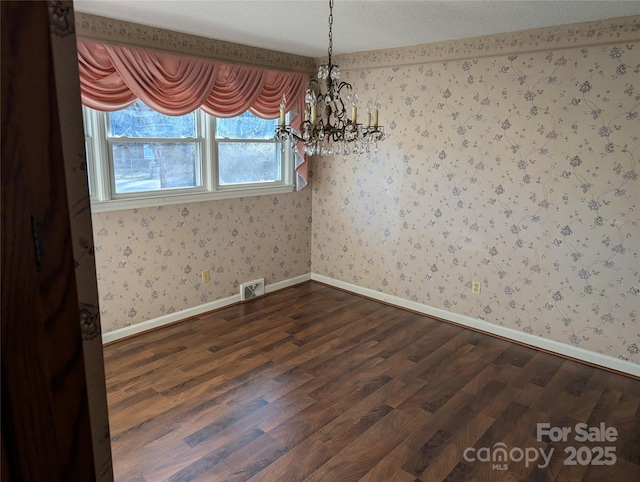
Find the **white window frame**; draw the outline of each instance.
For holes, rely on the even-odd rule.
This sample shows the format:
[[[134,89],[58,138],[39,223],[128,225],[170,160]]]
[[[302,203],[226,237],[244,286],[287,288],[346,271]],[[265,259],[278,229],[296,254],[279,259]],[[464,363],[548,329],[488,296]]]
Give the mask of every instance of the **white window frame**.
[[[219,185],[217,171],[217,142],[235,142],[235,139],[215,138],[215,118],[199,110],[196,111],[197,137],[192,140],[200,143],[201,153],[201,172],[195,176],[201,176],[201,187],[119,194],[115,194],[110,143],[107,133],[108,114],[83,107],[85,142],[87,153],[88,174],[91,185],[91,212],[104,212],[196,202],[289,193],[294,189],[294,175],[292,150],[289,145],[284,145],[280,155],[281,181],[274,181],[226,185]],[[176,139],[154,139],[154,141],[167,141],[174,142]],[[254,138],[239,141],[254,141]],[[129,139],[133,142],[140,142],[136,139]]]

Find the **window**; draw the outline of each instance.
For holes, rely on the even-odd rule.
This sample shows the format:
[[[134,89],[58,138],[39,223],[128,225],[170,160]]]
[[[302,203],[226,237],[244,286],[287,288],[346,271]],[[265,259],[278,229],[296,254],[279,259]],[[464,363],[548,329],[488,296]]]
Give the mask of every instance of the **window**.
[[[139,101],[125,109],[110,113],[100,112],[84,107],[84,113],[90,192],[93,211],[104,211],[224,198],[290,192],[293,184],[290,151],[272,139],[277,120],[264,120],[248,112],[234,118],[217,119],[199,110],[182,116],[168,116],[157,112]]]
[[[231,185],[241,183],[279,181],[283,178],[279,160],[281,148],[278,143],[272,141],[276,125],[276,120],[266,121],[257,118],[250,113],[247,112],[235,118],[217,119],[216,124],[216,143],[218,150],[218,180],[221,185]]]

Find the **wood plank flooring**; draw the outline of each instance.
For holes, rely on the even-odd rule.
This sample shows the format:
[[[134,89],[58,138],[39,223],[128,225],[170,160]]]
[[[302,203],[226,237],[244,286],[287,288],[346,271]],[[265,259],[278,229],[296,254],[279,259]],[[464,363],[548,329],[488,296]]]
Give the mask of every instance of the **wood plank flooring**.
[[[105,362],[115,475],[118,482],[159,481],[415,482],[420,481],[640,481],[640,381],[504,341],[353,295],[314,282],[310,282],[105,347]],[[579,441],[578,423],[618,430],[614,441]],[[548,423],[550,428],[571,429],[565,440],[554,439],[555,432],[538,437],[537,423]],[[550,462],[545,466],[540,450]]]

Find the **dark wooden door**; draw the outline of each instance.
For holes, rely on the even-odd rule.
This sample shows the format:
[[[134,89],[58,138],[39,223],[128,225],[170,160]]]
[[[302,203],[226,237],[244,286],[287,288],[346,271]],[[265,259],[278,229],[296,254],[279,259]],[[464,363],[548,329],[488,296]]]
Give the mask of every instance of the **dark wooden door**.
[[[59,117],[54,80],[50,40],[47,2],[11,2],[1,1],[2,68],[1,239],[1,300],[2,478],[15,481],[90,481],[95,479],[85,376],[66,193]]]

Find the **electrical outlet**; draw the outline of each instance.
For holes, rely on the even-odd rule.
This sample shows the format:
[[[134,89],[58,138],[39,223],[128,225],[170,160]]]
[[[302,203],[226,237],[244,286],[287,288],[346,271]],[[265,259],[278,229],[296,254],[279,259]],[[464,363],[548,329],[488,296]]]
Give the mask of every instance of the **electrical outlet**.
[[[473,281],[472,284],[472,293],[476,295],[479,295],[481,291],[481,283],[478,281]]]
[[[204,270],[203,269],[201,273],[202,283],[206,283],[210,282],[210,271],[207,269]]]

